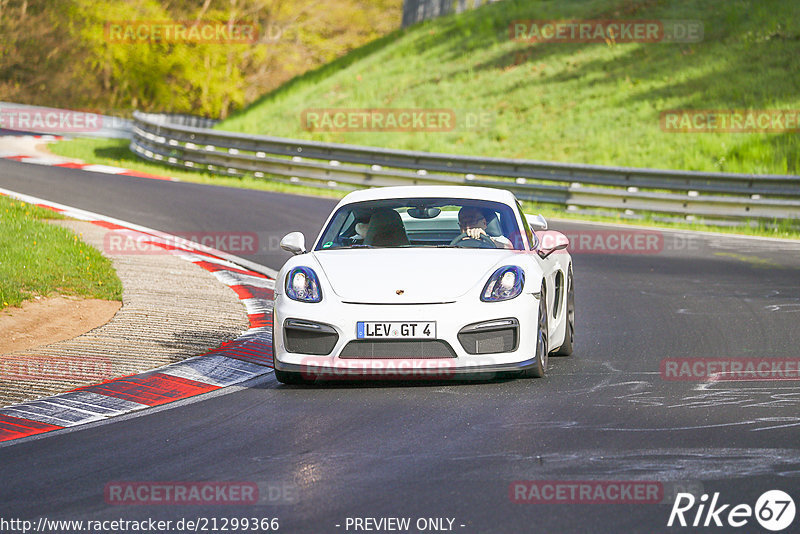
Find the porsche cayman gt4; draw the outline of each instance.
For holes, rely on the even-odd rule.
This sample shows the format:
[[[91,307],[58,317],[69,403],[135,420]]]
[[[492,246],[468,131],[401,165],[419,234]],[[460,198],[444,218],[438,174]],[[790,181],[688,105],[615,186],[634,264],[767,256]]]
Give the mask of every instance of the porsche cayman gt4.
[[[574,294],[572,264],[565,235],[547,230],[547,222],[540,216],[526,216],[513,193],[497,189],[457,186],[408,186],[377,188],[350,193],[333,209],[312,247],[307,251],[303,234],[295,231],[282,239],[281,246],[294,254],[279,271],[275,289],[273,345],[276,378],[283,383],[305,383],[320,379],[431,378],[463,378],[509,373],[532,377],[545,376],[549,354],[570,355],[574,333]]]

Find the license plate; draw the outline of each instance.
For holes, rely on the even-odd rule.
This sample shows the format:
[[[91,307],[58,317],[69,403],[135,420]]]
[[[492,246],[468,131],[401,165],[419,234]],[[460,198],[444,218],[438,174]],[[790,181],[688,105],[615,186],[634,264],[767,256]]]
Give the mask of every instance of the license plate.
[[[431,339],[436,338],[436,322],[357,322],[357,339],[372,339],[376,338],[391,339]]]

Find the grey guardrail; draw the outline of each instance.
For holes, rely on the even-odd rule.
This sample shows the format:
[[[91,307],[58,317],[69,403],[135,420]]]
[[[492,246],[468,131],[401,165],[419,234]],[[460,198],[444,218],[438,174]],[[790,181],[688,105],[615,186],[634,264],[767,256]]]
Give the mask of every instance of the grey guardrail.
[[[130,149],[142,158],[175,166],[236,176],[251,175],[260,178],[271,176],[289,177],[289,181],[325,187],[363,187],[393,185],[440,184],[481,185],[511,190],[521,199],[564,206],[657,212],[693,216],[706,216],[735,219],[795,219],[800,217],[800,176],[714,173],[616,167],[442,154],[299,140],[268,136],[244,134],[211,129],[216,121],[194,117],[135,112]]]

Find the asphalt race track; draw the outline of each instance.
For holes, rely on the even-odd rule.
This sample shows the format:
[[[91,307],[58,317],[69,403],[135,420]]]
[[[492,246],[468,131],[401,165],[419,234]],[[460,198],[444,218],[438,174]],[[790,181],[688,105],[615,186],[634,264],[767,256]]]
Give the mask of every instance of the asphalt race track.
[[[511,484],[515,481],[659,481],[665,488],[690,487],[710,495],[719,491],[719,503],[753,505],[765,490],[780,489],[800,500],[800,380],[700,381],[664,380],[661,361],[676,358],[797,358],[800,345],[800,245],[664,232],[659,250],[636,253],[574,253],[577,315],[576,352],[569,358],[551,358],[548,378],[541,380],[510,379],[476,383],[418,383],[285,387],[271,375],[225,391],[112,422],[49,435],[0,448],[0,516],[24,519],[116,519],[279,518],[281,532],[355,532],[351,518],[410,517],[412,526],[420,518],[451,518],[453,531],[467,533],[500,532],[696,532],[702,528],[667,527],[671,504],[512,503]],[[0,161],[0,187],[85,209],[168,232],[257,232],[262,250],[246,258],[276,269],[288,255],[277,248],[277,240],[288,231],[300,230],[312,241],[334,200],[109,175]],[[103,489],[113,481],[245,481],[257,483],[264,493],[257,505],[107,505]],[[613,227],[556,223],[552,227],[567,232],[619,232]],[[706,531],[765,532],[752,516],[744,528],[711,528]]]

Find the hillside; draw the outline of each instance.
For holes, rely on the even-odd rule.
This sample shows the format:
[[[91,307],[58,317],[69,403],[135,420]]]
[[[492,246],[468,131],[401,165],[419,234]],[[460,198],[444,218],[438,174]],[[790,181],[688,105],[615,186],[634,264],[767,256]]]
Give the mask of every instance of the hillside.
[[[128,115],[134,109],[195,114],[222,118],[291,78],[332,60],[391,31],[400,25],[402,0],[325,0],[324,5],[312,0],[171,0],[167,2],[149,0],[0,0],[0,100],[74,109],[88,109],[116,115]],[[198,41],[164,38],[125,40],[115,39],[109,25],[155,32],[169,24],[184,24],[199,21],[213,23],[237,21],[254,29],[252,38],[242,42],[232,39],[216,42],[212,39]]]
[[[800,173],[800,143],[797,133],[681,133],[661,130],[660,117],[664,110],[800,109],[800,4],[795,0],[631,0],[555,1],[505,0],[461,15],[440,18],[393,33],[278,88],[219,125],[220,129],[298,138],[440,152],[600,164],[717,171],[768,173]],[[692,20],[702,22],[703,40],[692,43],[584,43],[516,42],[510,38],[510,24],[521,19],[585,19]],[[453,114],[459,125],[448,131],[363,132],[313,132],[306,129],[308,113],[331,108],[405,108],[445,110]],[[476,126],[463,123],[476,118],[484,122]]]

